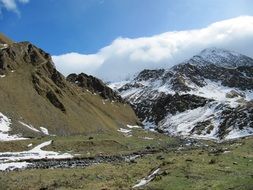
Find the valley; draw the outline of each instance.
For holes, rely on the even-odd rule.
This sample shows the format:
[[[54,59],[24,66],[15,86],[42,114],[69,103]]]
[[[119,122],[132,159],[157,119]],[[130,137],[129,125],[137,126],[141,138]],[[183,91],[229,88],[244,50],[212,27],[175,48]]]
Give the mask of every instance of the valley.
[[[234,189],[251,190],[253,186],[253,156],[252,152],[253,144],[253,108],[252,104],[253,92],[253,78],[252,73],[253,59],[243,55],[225,50],[214,48],[204,50],[190,59],[171,68],[152,70],[145,69],[130,80],[107,84],[95,77],[84,73],[73,73],[65,77],[56,68],[50,55],[29,42],[14,42],[6,37],[0,35],[0,184],[1,189],[39,190],[70,189],[102,190],[121,189],[152,189],[157,190],[166,189],[175,190],[188,189],[193,190],[216,189]]]
[[[127,137],[119,135],[119,137],[107,135],[94,135],[92,139],[84,136],[64,138],[62,137],[53,137],[54,143],[42,148],[47,151],[67,152],[76,156],[71,159],[59,159],[25,160],[35,165],[24,169],[14,169],[14,171],[6,171],[0,173],[0,177],[1,187],[8,189],[176,189],[244,189],[249,190],[253,188],[252,177],[253,157],[252,153],[253,141],[253,137],[228,141],[221,143],[203,140],[187,139],[181,139],[170,137],[156,133],[135,129],[132,137]],[[22,150],[29,143],[40,144],[41,142],[48,141],[48,138],[41,139],[7,143],[4,147],[14,146]],[[140,183],[142,179],[148,180],[147,176],[151,175],[154,171],[160,169],[148,183],[140,186],[135,186]],[[152,140],[143,139],[142,136],[153,138]]]

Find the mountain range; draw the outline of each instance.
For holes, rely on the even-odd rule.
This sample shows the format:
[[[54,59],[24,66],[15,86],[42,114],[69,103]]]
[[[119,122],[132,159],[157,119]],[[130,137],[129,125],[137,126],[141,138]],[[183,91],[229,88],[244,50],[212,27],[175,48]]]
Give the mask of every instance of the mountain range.
[[[241,54],[223,49],[215,48],[208,48],[189,59],[168,69],[144,70],[135,76],[132,80],[115,83],[110,84],[110,87],[118,91],[125,100],[129,101],[146,128],[150,129],[171,135],[220,140],[237,138],[253,134],[253,59]]]
[[[29,42],[15,42],[0,33],[0,185],[1,189],[109,189],[203,189],[207,187],[211,189],[236,189],[240,186],[244,189],[252,189],[252,152],[253,138],[248,136],[253,135],[253,60],[249,57],[227,50],[214,48],[206,49],[189,59],[170,68],[149,70],[145,69],[129,80],[108,85],[96,77],[82,73],[74,73],[64,76],[55,67],[50,54]]]
[[[8,122],[12,125],[8,138],[16,136],[24,138],[49,134],[60,135],[70,135],[96,133],[114,133],[120,128],[129,124],[136,125],[143,125],[143,128],[174,136],[220,140],[230,139],[252,135],[253,130],[253,59],[244,55],[224,49],[212,48],[205,49],[191,58],[170,68],[149,70],[145,69],[130,80],[111,84],[107,86],[102,80],[84,73],[77,74],[73,73],[66,77],[59,73],[55,67],[50,55],[29,42],[16,43],[1,34],[0,39],[0,89],[1,121]],[[2,134],[6,135],[6,131],[2,130]]]

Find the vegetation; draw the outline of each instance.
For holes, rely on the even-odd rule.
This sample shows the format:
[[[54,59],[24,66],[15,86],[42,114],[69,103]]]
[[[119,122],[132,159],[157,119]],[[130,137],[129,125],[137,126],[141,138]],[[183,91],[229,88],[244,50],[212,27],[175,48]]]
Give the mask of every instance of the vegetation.
[[[49,137],[16,143],[22,150],[25,143],[39,143],[53,138],[55,143],[45,148],[48,150],[60,151],[64,152],[69,151],[73,154],[79,154],[79,157],[89,157],[99,155],[119,155],[149,149],[159,150],[129,162],[121,162],[117,161],[110,163],[103,163],[81,168],[49,169],[31,169],[20,171],[6,172],[0,173],[0,179],[1,187],[5,187],[5,189],[83,189],[87,190],[102,189],[131,189],[141,179],[149,175],[155,169],[160,168],[158,175],[150,183],[138,189],[152,189],[156,190],[169,189],[175,190],[180,189],[192,189],[196,190],[213,189],[236,189],[249,190],[253,188],[253,157],[252,153],[253,141],[253,137],[220,143],[199,140],[195,141],[181,140],[156,133],[148,132],[141,129],[134,129],[132,133],[133,137],[127,137],[119,133],[115,135],[103,134],[84,136],[72,136],[67,138],[61,137]],[[1,143],[1,147],[12,146],[15,142]],[[146,137],[155,138],[149,140],[142,138]]]

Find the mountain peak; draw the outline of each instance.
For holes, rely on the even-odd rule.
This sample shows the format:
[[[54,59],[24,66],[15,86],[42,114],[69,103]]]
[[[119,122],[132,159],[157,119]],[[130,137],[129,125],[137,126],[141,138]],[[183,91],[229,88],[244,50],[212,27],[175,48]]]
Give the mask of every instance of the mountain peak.
[[[207,48],[203,50],[198,54],[192,57],[189,61],[191,64],[195,65],[199,65],[203,66],[204,65],[208,65],[212,64],[217,66],[228,67],[250,66],[253,66],[253,59],[247,56],[240,54],[236,52],[220,48],[213,47],[211,48]]]
[[[201,51],[198,55],[202,57],[203,58],[204,58],[208,59],[217,57],[222,58],[220,57],[225,58],[229,59],[232,56],[238,57],[243,55],[242,54],[236,53],[236,52],[225,49],[213,47],[211,48],[207,48]],[[215,59],[214,61],[216,61]]]
[[[37,67],[43,66],[47,67],[47,70],[51,71],[55,69],[55,68],[50,55],[39,48],[35,46],[29,42],[21,42],[17,43],[13,43],[1,49],[0,54],[0,73],[5,74],[11,71],[11,70],[15,70],[19,67],[25,67],[29,64],[30,66]]]
[[[190,59],[167,70],[144,70],[140,72],[138,76],[118,88],[118,90],[122,97],[129,101],[144,125],[156,130],[162,132],[172,135],[179,135],[199,138],[214,139],[220,140],[246,136],[253,135],[253,129],[250,128],[253,114],[252,110],[253,68],[253,59],[244,55],[223,49],[215,48],[209,48],[202,51]]]

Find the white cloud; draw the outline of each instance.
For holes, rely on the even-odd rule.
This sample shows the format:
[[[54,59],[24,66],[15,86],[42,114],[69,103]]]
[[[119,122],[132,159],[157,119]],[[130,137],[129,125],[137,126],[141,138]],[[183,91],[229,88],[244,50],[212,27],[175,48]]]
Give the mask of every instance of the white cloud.
[[[101,56],[95,54],[91,55],[84,55],[76,53],[70,53],[59,56],[53,56],[53,58],[54,62],[58,65],[57,63],[60,63],[60,70],[63,71],[64,74],[68,74],[71,72],[78,73],[86,71],[89,71],[89,73],[96,72],[96,70],[100,67],[104,60],[103,59]]]
[[[212,47],[218,47],[236,51],[244,54],[253,57],[253,16],[243,16],[239,17],[214,23],[204,28],[193,30],[168,32],[150,37],[146,37],[133,39],[125,38],[119,38],[115,40],[108,46],[101,49],[95,54],[84,55],[84,54],[73,53],[56,56],[52,56],[58,69],[65,75],[74,72],[78,73],[83,72],[94,75],[108,81],[113,81],[123,79],[128,76],[132,75],[145,68],[158,68],[163,67],[168,68],[192,56],[205,48]]]
[[[1,4],[0,8],[4,7],[5,8],[9,11],[13,11],[19,14],[18,6],[17,5],[18,3],[22,3],[25,4],[29,2],[29,0],[0,0],[0,6]]]

